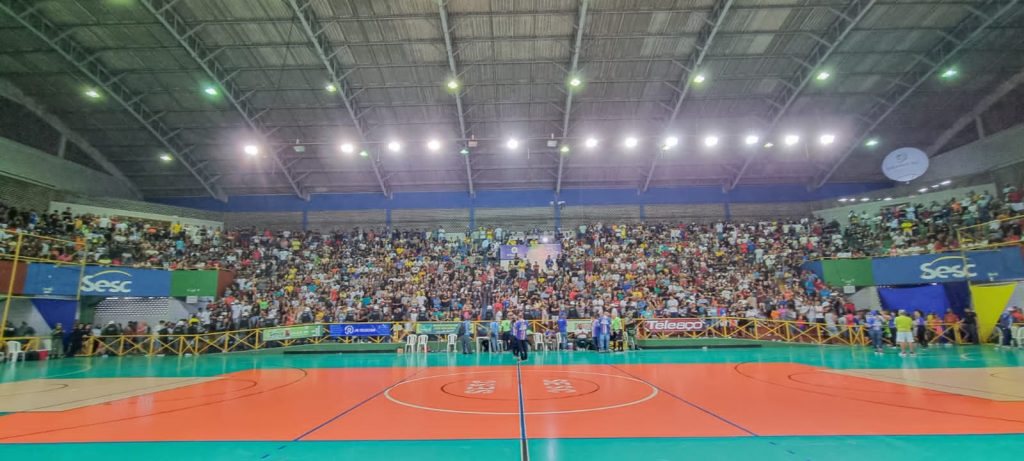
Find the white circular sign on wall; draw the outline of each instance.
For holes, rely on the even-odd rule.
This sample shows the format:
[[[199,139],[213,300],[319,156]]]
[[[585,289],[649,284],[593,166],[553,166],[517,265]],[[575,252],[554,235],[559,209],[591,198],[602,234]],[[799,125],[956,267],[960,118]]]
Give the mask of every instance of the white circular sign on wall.
[[[927,171],[929,164],[929,157],[921,150],[916,148],[907,147],[896,149],[886,156],[882,163],[882,170],[885,176],[890,179],[895,181],[906,182],[913,180],[921,176]]]

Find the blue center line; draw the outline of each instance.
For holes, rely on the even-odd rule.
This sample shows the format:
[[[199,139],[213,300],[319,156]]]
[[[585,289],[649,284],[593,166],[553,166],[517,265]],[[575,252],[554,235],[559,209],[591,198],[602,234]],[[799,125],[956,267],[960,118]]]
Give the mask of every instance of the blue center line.
[[[525,412],[521,373],[521,366],[517,360],[516,367],[519,407],[520,430],[521,434],[520,440],[521,444],[521,461],[529,461],[529,457],[527,437],[525,417]]]
[[[640,377],[634,375],[614,365],[607,365],[610,367],[632,378],[640,381],[654,388],[663,393],[705,413],[752,436],[757,436],[757,434],[736,423],[725,418],[699,405],[666,390]]]
[[[328,420],[320,424],[292,440],[293,442],[298,441],[308,436],[314,432],[329,424],[346,415],[372,400],[404,382],[416,375],[428,369],[425,367],[409,375],[402,378],[398,381],[389,386],[386,387],[353,406],[345,410]]]

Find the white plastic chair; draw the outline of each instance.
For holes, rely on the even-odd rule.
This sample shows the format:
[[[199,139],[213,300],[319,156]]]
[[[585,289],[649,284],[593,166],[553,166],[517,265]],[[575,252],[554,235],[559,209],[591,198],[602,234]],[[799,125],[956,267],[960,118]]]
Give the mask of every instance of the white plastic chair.
[[[416,349],[417,352],[421,348],[424,353],[428,353],[428,335],[422,334],[417,336]]]
[[[482,342],[485,341],[489,341],[489,337],[487,336],[476,336],[475,341],[476,353],[480,354],[482,347]]]
[[[406,338],[405,344],[403,348],[403,352],[407,350],[411,353],[416,351],[416,346],[417,336],[414,334],[408,334]]]
[[[446,352],[458,352],[458,336],[455,334],[448,334],[447,337],[446,348]]]
[[[533,346],[534,350],[540,350],[543,348],[544,351],[548,351],[548,347],[544,340],[544,333],[534,332],[533,335]]]
[[[51,351],[52,349],[52,339],[48,338],[45,338],[41,340],[40,352],[41,351]]]
[[[20,342],[16,341],[6,341],[6,352],[5,356],[7,360],[11,361],[12,363],[16,362],[19,356],[20,356],[23,362],[26,359],[25,354],[22,350],[22,346]]]

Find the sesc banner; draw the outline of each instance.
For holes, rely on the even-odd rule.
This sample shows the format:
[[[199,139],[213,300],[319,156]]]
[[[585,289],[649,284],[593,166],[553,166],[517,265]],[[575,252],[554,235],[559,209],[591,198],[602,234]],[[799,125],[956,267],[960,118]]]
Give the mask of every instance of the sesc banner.
[[[872,262],[874,278],[878,285],[908,285],[915,284],[956,282],[968,280],[976,282],[989,282],[1018,280],[1024,278],[1024,260],[1019,249],[1015,247],[1009,247],[996,250],[974,251],[966,252],[966,265],[962,253],[952,252],[924,255],[883,258],[875,258]]]
[[[111,297],[165,297],[171,294],[171,272],[163,270],[149,270],[114,267],[87,266],[81,279],[81,295]],[[74,296],[78,293],[80,270],[80,266],[62,266],[51,264],[30,264],[26,275],[24,290],[24,294]]]
[[[216,296],[218,289],[218,270],[177,270],[171,272],[171,296],[176,297],[201,296]]]
[[[385,323],[351,323],[347,324],[330,324],[329,331],[330,336],[339,337],[359,337],[382,336],[391,336],[391,324]]]

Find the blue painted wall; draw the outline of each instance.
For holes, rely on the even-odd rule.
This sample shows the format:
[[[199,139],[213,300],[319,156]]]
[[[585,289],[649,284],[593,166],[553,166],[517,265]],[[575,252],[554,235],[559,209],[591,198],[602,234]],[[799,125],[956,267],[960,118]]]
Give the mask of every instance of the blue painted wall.
[[[828,184],[814,191],[808,191],[805,185],[753,185],[739,186],[727,194],[718,186],[704,186],[652,189],[638,195],[635,189],[567,189],[556,197],[553,190],[492,190],[478,191],[476,197],[471,197],[464,191],[430,192],[396,192],[391,200],[380,194],[313,194],[308,202],[290,195],[231,196],[226,204],[209,197],[153,198],[152,202],[213,211],[234,212],[334,211],[339,210],[480,208],[545,207],[553,200],[565,201],[567,206],[594,205],[698,204],[721,203],[766,203],[814,201],[862,193],[891,187],[891,182]]]

